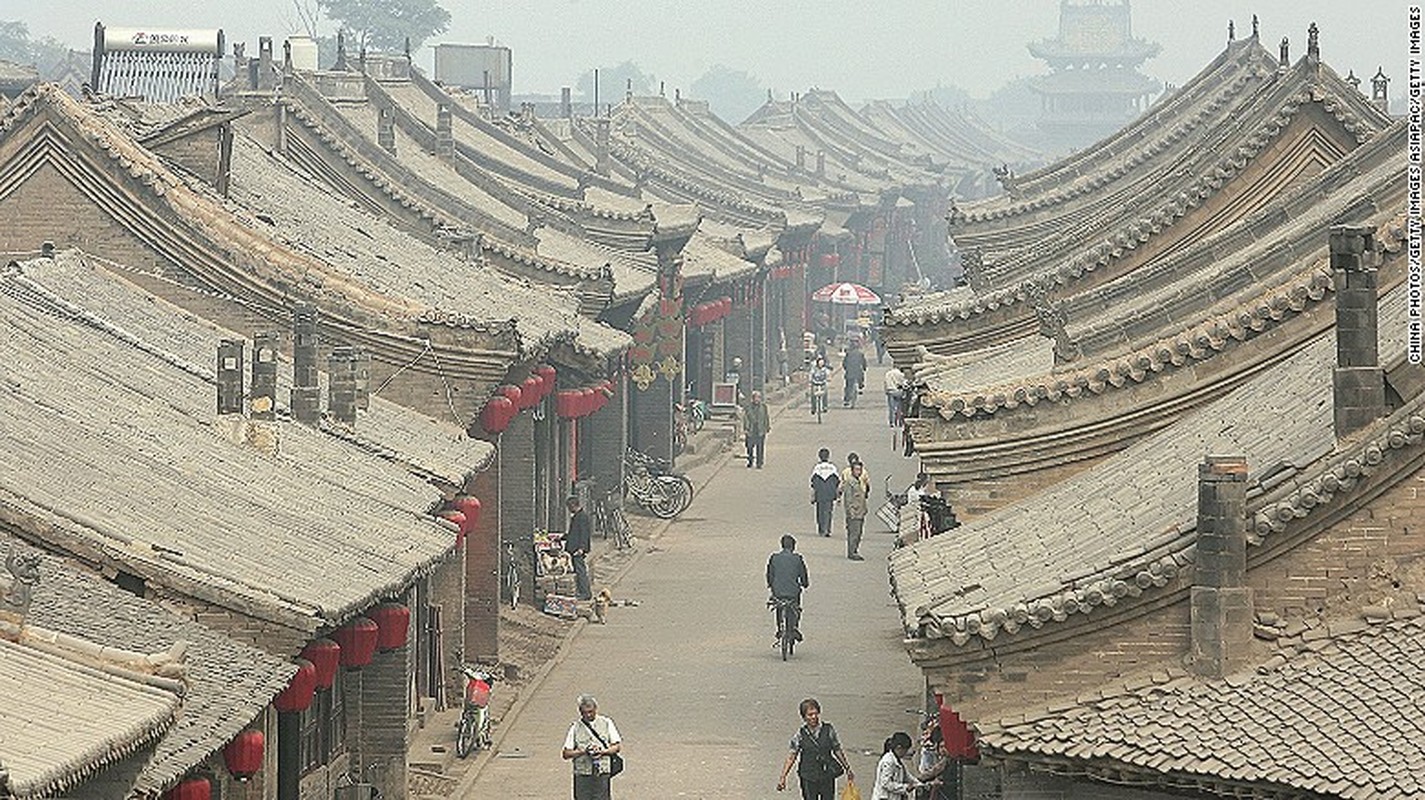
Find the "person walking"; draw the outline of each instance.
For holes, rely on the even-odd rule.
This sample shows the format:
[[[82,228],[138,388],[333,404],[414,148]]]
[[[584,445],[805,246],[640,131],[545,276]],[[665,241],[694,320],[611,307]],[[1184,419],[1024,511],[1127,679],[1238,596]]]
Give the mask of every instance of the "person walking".
[[[839,496],[841,479],[834,464],[830,460],[830,451],[826,448],[821,448],[818,453],[819,460],[811,472],[810,485],[812,491],[811,502],[815,506],[817,530],[819,535],[826,537],[831,536],[831,522],[832,508]]]
[[[893,428],[899,427],[902,404],[905,392],[906,376],[894,363],[884,374],[883,384],[887,402],[889,426]]]
[[[854,407],[857,396],[864,385],[867,366],[866,358],[857,341],[849,344],[842,361],[845,383],[843,402],[843,407]]]
[[[834,727],[820,718],[821,707],[815,698],[806,698],[799,704],[799,711],[804,723],[790,741],[790,749],[776,787],[777,791],[784,791],[790,770],[796,765],[803,800],[834,800],[837,778],[843,771],[849,784],[855,782],[854,774],[843,751]]]
[[[770,419],[767,407],[760,391],[753,391],[748,402],[743,411],[743,423],[745,436],[747,467],[762,469],[764,460],[765,439],[770,430]]]
[[[847,458],[847,462],[848,466],[841,472],[841,482],[843,485],[847,482],[852,479],[852,465],[861,464],[862,468],[860,475],[858,477],[868,498],[871,496],[871,486],[872,482],[869,474],[869,470],[865,467],[864,463],[856,452],[849,452]]]
[[[923,786],[931,786],[939,783],[935,781],[924,783],[910,775],[903,761],[913,745],[909,735],[901,730],[885,740],[883,754],[878,764],[870,800],[906,800],[911,797],[912,791]]]
[[[794,641],[800,642],[803,638],[799,628],[800,612],[800,598],[802,590],[809,587],[808,573],[803,557],[795,552],[796,540],[791,534],[784,534],[780,540],[781,549],[769,557],[766,570],[766,580],[768,588],[774,600],[784,600],[792,603],[788,621],[789,632]],[[778,631],[776,636],[780,637],[782,632]]]
[[[592,695],[584,694],[577,699],[579,719],[572,723],[566,735],[562,752],[564,760],[573,760],[573,800],[611,800],[610,787],[613,764],[612,756],[621,752],[621,737],[612,719],[597,713],[597,701]]]
[[[848,559],[855,561],[865,560],[859,553],[859,545],[863,535],[865,519],[868,513],[869,503],[869,479],[865,476],[863,464],[858,460],[849,467],[849,479],[841,481],[841,490],[846,519],[847,547]]]
[[[570,515],[568,530],[564,538],[564,549],[569,555],[575,578],[576,598],[580,600],[592,600],[592,594],[586,559],[591,548],[592,538],[592,530],[591,519],[577,496],[571,496],[565,502]]]

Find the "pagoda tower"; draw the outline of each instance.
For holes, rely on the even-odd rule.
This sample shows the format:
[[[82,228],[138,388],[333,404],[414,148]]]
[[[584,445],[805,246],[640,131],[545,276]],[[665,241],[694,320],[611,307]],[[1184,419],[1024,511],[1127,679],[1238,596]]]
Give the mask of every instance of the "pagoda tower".
[[[1051,73],[1031,81],[1030,88],[1041,97],[1042,113],[1038,124],[1050,150],[1067,151],[1081,148],[1118,130],[1147,107],[1149,97],[1161,88],[1157,81],[1137,71],[1143,62],[1159,53],[1160,45],[1132,36],[1130,0],[1061,0],[1059,36],[1029,44],[1030,54],[1049,63]]]

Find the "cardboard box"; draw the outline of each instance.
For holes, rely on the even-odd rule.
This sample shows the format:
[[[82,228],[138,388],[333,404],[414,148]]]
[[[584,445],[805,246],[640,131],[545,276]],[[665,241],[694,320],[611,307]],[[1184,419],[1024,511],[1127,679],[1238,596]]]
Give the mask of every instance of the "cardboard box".
[[[578,616],[579,601],[572,595],[546,594],[543,612],[563,618],[573,619]]]

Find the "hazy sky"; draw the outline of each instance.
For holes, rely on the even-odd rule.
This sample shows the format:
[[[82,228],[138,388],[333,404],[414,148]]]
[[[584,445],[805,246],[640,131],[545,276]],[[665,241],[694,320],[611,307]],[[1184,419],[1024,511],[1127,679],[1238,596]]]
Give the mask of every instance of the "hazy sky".
[[[442,0],[452,15],[451,29],[431,42],[484,42],[489,36],[513,49],[515,93],[555,93],[588,69],[632,60],[667,83],[667,93],[689,84],[718,62],[748,72],[780,95],[813,87],[838,90],[845,98],[898,97],[939,84],[958,85],[981,97],[1013,77],[1046,71],[1026,50],[1026,42],[1057,35],[1059,0],[503,0]],[[1381,65],[1392,78],[1392,96],[1404,88],[1407,3],[1390,0],[1136,0],[1132,5],[1134,33],[1162,44],[1162,53],[1146,64],[1145,73],[1181,85],[1223,49],[1228,19],[1235,19],[1239,38],[1248,35],[1253,12],[1261,18],[1263,41],[1274,51],[1282,36],[1291,37],[1293,61],[1304,52],[1308,23],[1319,23],[1323,59],[1343,74],[1350,68],[1366,79]],[[0,20],[18,19],[28,24],[32,35],[54,37],[77,48],[89,49],[95,20],[112,26],[158,28],[223,28],[229,42],[248,42],[248,54],[255,53],[258,35],[284,36],[298,31],[291,0],[0,0]],[[428,46],[416,58],[428,68],[432,59]]]

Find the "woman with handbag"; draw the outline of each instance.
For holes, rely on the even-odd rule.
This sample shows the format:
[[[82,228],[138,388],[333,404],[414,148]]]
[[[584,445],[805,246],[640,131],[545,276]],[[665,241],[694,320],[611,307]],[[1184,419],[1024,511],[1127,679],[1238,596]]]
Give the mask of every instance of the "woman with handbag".
[[[612,720],[597,713],[597,703],[594,697],[586,694],[579,697],[577,702],[580,716],[570,727],[562,751],[564,760],[573,760],[573,800],[610,800],[611,778],[622,770],[621,738]]]
[[[837,777],[844,773],[849,783],[854,783],[854,775],[832,725],[821,720],[819,703],[813,697],[801,701],[799,708],[804,724],[791,739],[789,752],[777,785],[777,792],[786,789],[787,777],[795,763],[803,800],[834,800]]]
[[[903,760],[912,748],[912,741],[909,735],[904,732],[896,732],[885,741],[883,754],[878,764],[870,800],[906,800],[911,797],[911,792],[919,787],[938,785],[939,781],[923,782],[911,776]]]

